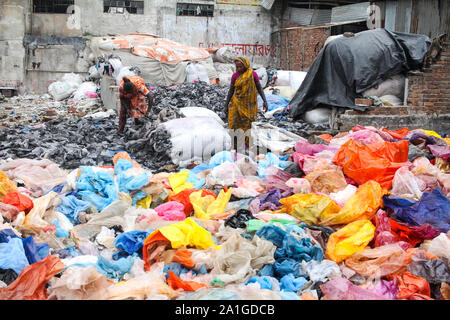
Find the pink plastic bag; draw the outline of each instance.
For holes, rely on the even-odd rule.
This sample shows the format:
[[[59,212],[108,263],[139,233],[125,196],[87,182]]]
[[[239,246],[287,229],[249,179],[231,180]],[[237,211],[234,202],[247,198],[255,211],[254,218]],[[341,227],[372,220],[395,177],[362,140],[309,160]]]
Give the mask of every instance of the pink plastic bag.
[[[411,198],[415,198],[420,199],[423,193],[422,191],[426,189],[427,187],[426,183],[422,180],[418,178],[411,172],[410,172],[408,167],[404,166],[397,170],[394,176],[393,183],[393,187],[391,191],[393,194],[405,197]]]
[[[365,289],[355,285],[348,280],[344,278],[339,278],[337,279],[331,280],[324,284],[320,286],[321,289],[327,299],[332,300],[388,300],[385,297],[372,292],[372,291]]]
[[[184,212],[184,205],[178,202],[174,201],[170,201],[168,202],[160,205],[154,209],[158,214],[161,217],[165,220],[174,221],[179,221],[183,220],[187,217],[186,216]]]

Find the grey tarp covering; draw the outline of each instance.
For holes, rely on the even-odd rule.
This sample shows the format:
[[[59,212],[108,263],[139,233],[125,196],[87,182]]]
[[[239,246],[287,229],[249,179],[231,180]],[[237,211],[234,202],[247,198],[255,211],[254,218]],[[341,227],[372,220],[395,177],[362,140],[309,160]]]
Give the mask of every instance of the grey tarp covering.
[[[425,35],[421,35],[393,32],[383,29],[375,29],[357,33],[353,38],[342,37],[333,40],[323,48],[313,63],[302,84],[290,103],[290,114],[294,119],[298,119],[307,111],[322,105],[350,108],[358,110],[365,110],[366,108],[355,105],[355,97],[364,91],[384,81],[389,77],[406,71],[419,69],[423,63],[424,57],[431,43],[431,39]]]

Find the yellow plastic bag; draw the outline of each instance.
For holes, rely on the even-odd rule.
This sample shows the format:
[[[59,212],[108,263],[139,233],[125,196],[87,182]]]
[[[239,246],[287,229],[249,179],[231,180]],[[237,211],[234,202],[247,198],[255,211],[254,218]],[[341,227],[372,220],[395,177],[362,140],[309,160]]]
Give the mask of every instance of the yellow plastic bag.
[[[150,195],[136,202],[136,207],[139,208],[149,209],[152,202],[152,196]]]
[[[325,212],[322,220],[322,224],[327,225],[334,225],[347,224],[357,220],[366,219],[370,220],[376,213],[383,203],[382,197],[386,194],[386,190],[382,188],[378,182],[370,180],[359,187],[355,194],[350,197],[346,202],[344,206],[337,214],[334,212]]]
[[[17,187],[14,181],[10,180],[6,174],[2,171],[0,169],[0,201],[2,201],[5,195],[10,192],[17,190]]]
[[[189,189],[194,187],[193,183],[186,182],[186,179],[187,181],[189,175],[189,171],[180,171],[182,172],[170,174],[168,180],[169,178],[169,183],[171,187],[174,192],[174,194],[176,194],[184,190],[185,189]]]
[[[275,213],[288,213],[303,222],[309,225],[314,225],[319,224],[323,216],[329,216],[338,213],[341,209],[337,203],[328,197],[312,193],[310,194],[298,194],[278,200],[284,206]]]
[[[209,195],[202,197],[202,190],[194,192],[189,196],[190,201],[194,209],[194,216],[199,219],[211,219],[211,215],[216,214],[221,214],[225,213],[226,207],[231,197],[232,192],[232,188],[229,188],[227,192],[222,189],[216,199],[213,196]]]
[[[215,249],[219,249],[222,247],[215,244],[210,233],[199,225],[192,219],[188,217],[184,221],[161,228],[155,231],[160,233],[171,242],[172,248],[176,249],[183,246],[196,248],[204,250],[210,247],[214,247]],[[151,237],[152,233],[148,236]]]
[[[339,263],[356,253],[362,251],[369,243],[373,239],[375,231],[375,226],[368,220],[359,220],[349,224],[330,235],[326,248],[326,253],[325,257],[338,263]]]

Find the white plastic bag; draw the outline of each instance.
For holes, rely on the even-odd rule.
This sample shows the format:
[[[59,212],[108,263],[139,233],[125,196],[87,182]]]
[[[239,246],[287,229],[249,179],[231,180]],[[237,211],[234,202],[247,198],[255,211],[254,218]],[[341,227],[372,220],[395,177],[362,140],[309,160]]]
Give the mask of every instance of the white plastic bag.
[[[62,77],[61,81],[69,83],[72,87],[77,88],[83,83],[83,81],[80,75],[73,73],[67,73]]]
[[[90,97],[88,95],[90,92],[91,96],[96,96],[97,86],[94,82],[83,82],[75,92],[74,95],[74,99],[76,100],[80,100],[85,99]]]
[[[287,99],[291,100],[295,95],[297,91],[293,88],[289,86],[273,86],[269,87],[264,90],[265,94],[276,94],[281,96]]]
[[[277,71],[275,83],[275,86],[290,86],[290,71],[278,70]]]
[[[223,48],[219,48],[212,56],[214,62],[225,63],[233,63],[234,59],[238,58],[237,57],[237,55],[231,48],[227,47],[221,47]]]
[[[133,67],[127,66],[128,67],[123,67],[117,74],[115,77],[116,81],[116,84],[119,85],[119,84],[123,78],[123,77],[130,76],[138,76],[137,72],[133,70]]]
[[[323,123],[328,123],[331,115],[331,109],[329,108],[315,108],[315,109],[307,111],[305,113],[303,117],[306,122],[314,124]]]
[[[379,84],[363,92],[363,96],[374,96],[381,97],[387,95],[392,95],[397,97],[403,101],[404,96],[405,84],[405,77],[402,75],[396,75],[391,77]]]
[[[206,184],[210,186],[219,185],[225,186],[229,186],[234,185],[237,181],[243,177],[242,173],[237,165],[237,164],[227,161],[212,169],[210,173],[206,178]]]
[[[69,82],[65,82],[57,81],[49,85],[48,90],[49,94],[57,101],[60,101],[69,98],[76,89],[76,88],[72,86]]]
[[[161,124],[171,135],[172,149],[169,153],[174,164],[184,166],[196,160],[207,162],[215,154],[221,151],[229,151],[231,148],[231,138],[226,129],[219,123],[215,120],[209,117],[191,117],[185,118],[174,119]]]
[[[409,171],[408,167],[404,166],[397,170],[394,176],[393,183],[393,187],[391,191],[394,195],[397,195],[411,198],[415,198],[420,199],[422,195],[422,191],[426,189],[426,185],[423,181],[416,177],[413,173]]]
[[[214,119],[220,123],[223,127],[225,125],[224,121],[214,112],[206,108],[198,107],[185,107],[179,109],[184,116],[188,118],[191,117],[210,117]]]
[[[254,144],[260,147],[266,148],[270,150],[275,153],[283,152],[291,148],[293,148],[298,141],[302,140],[306,141],[306,139],[286,130],[272,125],[268,123],[253,122],[252,126],[251,135],[253,143]]]

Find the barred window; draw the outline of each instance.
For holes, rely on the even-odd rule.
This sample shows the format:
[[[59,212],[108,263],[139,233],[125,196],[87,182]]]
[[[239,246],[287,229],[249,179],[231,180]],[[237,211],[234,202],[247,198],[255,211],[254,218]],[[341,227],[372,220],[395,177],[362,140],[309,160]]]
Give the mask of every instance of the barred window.
[[[123,13],[127,12],[131,14],[144,14],[144,1],[137,1],[115,0],[104,0],[104,12],[107,13]]]
[[[56,13],[65,14],[67,13],[72,14],[73,10],[70,12],[68,12],[69,7],[74,5],[74,0],[34,0],[33,3],[33,12],[36,13]]]
[[[214,13],[214,5],[197,4],[193,3],[177,3],[177,16],[192,16],[209,17],[213,17]]]

